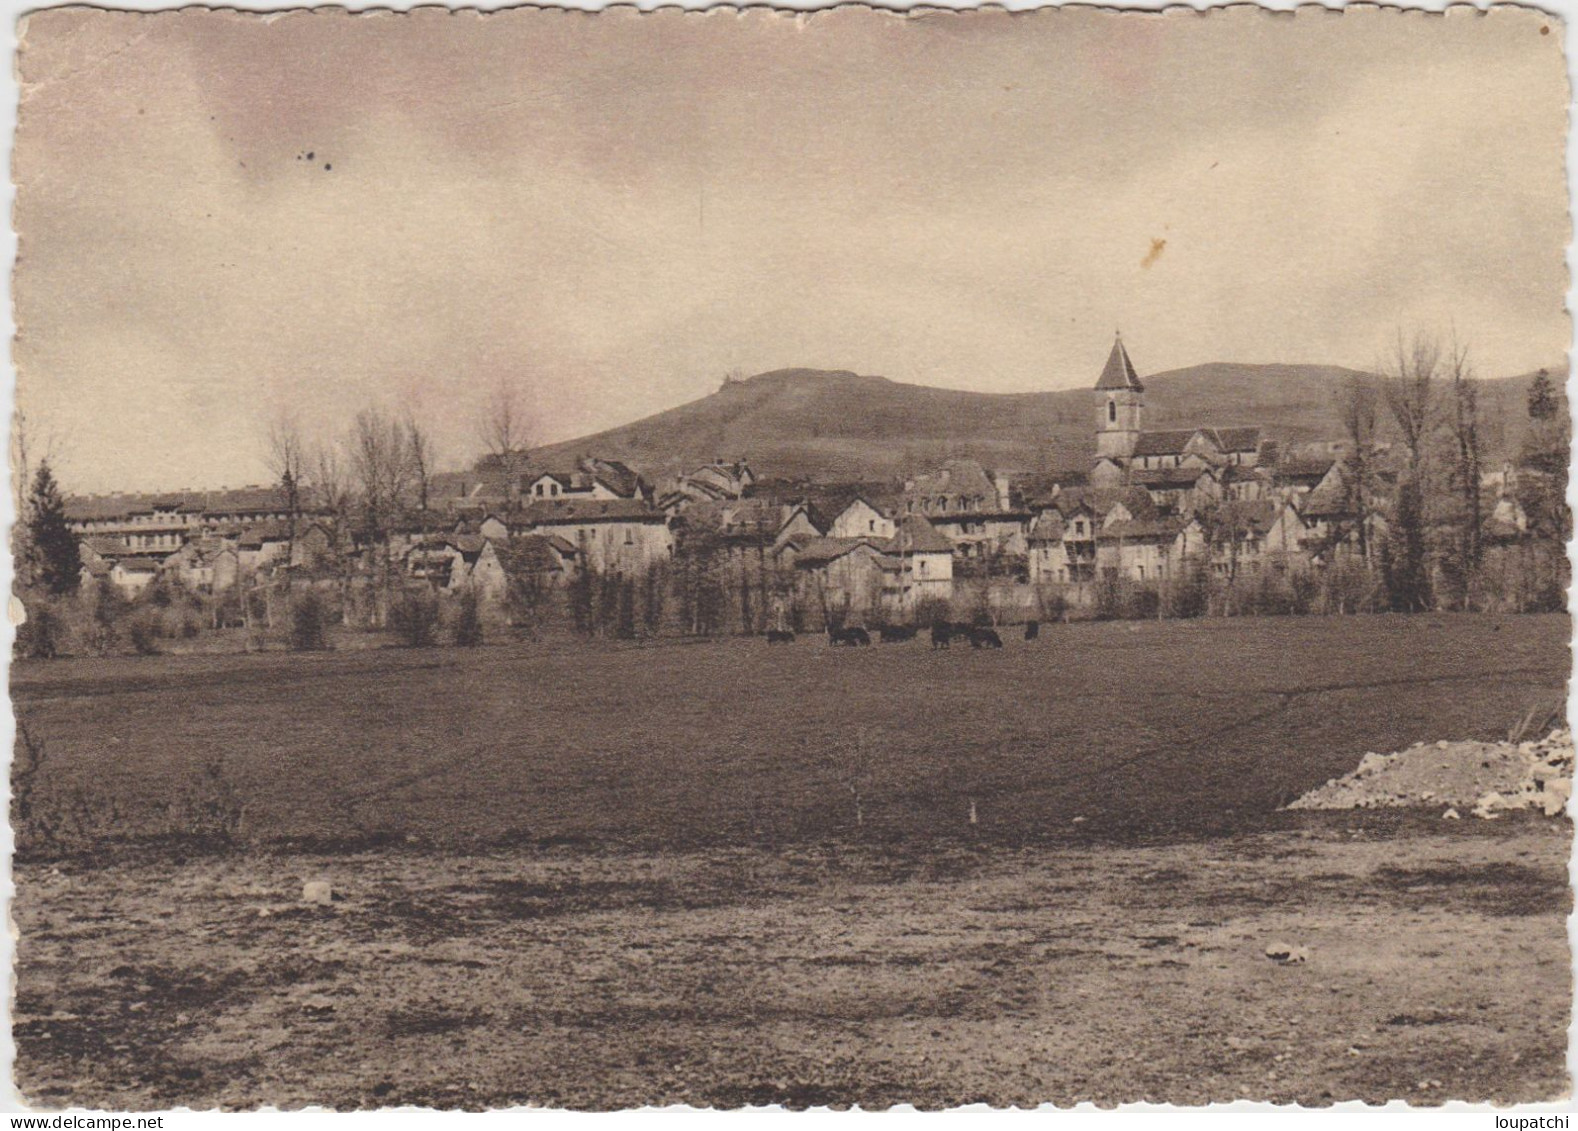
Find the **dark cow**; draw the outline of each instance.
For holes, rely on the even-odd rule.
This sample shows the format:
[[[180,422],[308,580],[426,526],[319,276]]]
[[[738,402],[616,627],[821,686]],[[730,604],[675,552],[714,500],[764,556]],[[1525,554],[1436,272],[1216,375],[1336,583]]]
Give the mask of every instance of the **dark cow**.
[[[896,626],[884,625],[879,628],[879,638],[884,643],[897,643],[910,641],[916,636],[917,628],[909,626]]]
[[[1028,641],[1038,639],[1039,633],[1039,622],[1035,620],[1026,621],[1024,628],[1024,639]]]
[[[933,649],[945,649],[950,647],[951,635],[950,626],[945,622],[940,621],[933,624],[930,631],[931,645]]]
[[[795,642],[796,637],[794,631],[784,630],[768,630],[766,636],[768,644],[791,644]]]
[[[969,637],[972,648],[1002,648],[1002,642],[996,631],[989,627],[981,627],[971,631]]]
[[[870,646],[870,637],[865,629],[859,626],[845,629],[829,629],[830,642],[832,646]]]

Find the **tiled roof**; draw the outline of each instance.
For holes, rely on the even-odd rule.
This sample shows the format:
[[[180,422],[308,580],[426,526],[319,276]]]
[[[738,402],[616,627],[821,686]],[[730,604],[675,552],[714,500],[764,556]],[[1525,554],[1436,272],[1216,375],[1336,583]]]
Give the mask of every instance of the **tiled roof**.
[[[1032,522],[1028,536],[1029,542],[1059,542],[1063,540],[1064,523],[1061,515],[1054,509],[1047,509],[1036,516]]]
[[[1173,540],[1187,526],[1187,521],[1178,517],[1153,519],[1138,519],[1113,523],[1103,528],[1097,535],[1098,541],[1148,541],[1165,542]]]
[[[996,487],[993,479],[979,462],[966,459],[947,460],[937,472],[915,477],[913,486],[905,491],[906,498],[940,496],[954,496],[983,499],[995,505]]]
[[[1211,475],[1210,469],[1201,467],[1180,467],[1147,470],[1143,469],[1132,471],[1131,478],[1135,484],[1150,490],[1188,489],[1193,487],[1202,476]]]
[[[67,521],[77,522],[117,520],[138,514],[152,514],[156,509],[185,514],[200,513],[213,515],[281,512],[285,507],[278,488],[250,486],[236,489],[148,494],[122,493],[68,497],[64,502]]]
[[[507,572],[544,572],[559,571],[564,568],[564,560],[574,555],[574,547],[555,536],[527,535],[513,541],[507,549],[501,550],[499,557]]]
[[[891,551],[898,553],[952,553],[953,543],[942,534],[922,515],[906,515],[899,523],[895,536],[890,543]]]
[[[863,547],[868,547],[880,556],[884,556],[889,546],[889,539],[815,537],[802,540],[796,540],[792,543],[798,551],[794,560],[797,566],[825,564],[838,559]]]
[[[1344,492],[1333,490],[1313,492],[1305,497],[1299,508],[1301,515],[1307,518],[1319,518],[1326,519],[1344,517],[1353,513],[1351,505]]]
[[[1139,434],[1133,454],[1138,457],[1147,456],[1181,455],[1192,438],[1196,435],[1197,429],[1146,431]]]
[[[1120,503],[1136,518],[1150,518],[1156,515],[1156,506],[1148,491],[1139,485],[1109,488],[1077,488],[1064,491],[1050,505],[1065,517],[1083,504],[1099,516],[1104,516],[1116,505]]]
[[[1302,458],[1285,460],[1276,465],[1273,473],[1278,481],[1291,483],[1304,482],[1317,482],[1326,476],[1338,461],[1334,456],[1320,458]]]
[[[1243,452],[1256,451],[1259,447],[1261,436],[1259,427],[1251,427],[1208,428],[1200,429],[1209,435],[1223,452]]]
[[[1107,361],[1095,387],[1100,391],[1124,389],[1143,392],[1143,387],[1119,335],[1115,340]]]
[[[638,522],[661,523],[666,520],[664,514],[641,499],[623,499],[605,500],[560,498],[549,500],[536,500],[519,512],[515,525],[528,527],[609,522]]]

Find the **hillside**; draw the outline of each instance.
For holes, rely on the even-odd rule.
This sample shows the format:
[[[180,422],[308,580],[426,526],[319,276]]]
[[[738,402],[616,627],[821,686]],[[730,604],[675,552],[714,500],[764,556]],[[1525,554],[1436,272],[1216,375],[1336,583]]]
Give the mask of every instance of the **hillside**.
[[[655,476],[716,458],[747,457],[760,476],[833,480],[890,480],[921,470],[950,455],[976,458],[991,467],[1026,472],[1085,466],[1093,450],[1093,399],[1089,389],[1019,394],[988,394],[913,385],[845,371],[785,369],[731,382],[708,396],[618,428],[546,447],[540,454],[550,460],[587,453],[624,460]],[[1338,389],[1352,370],[1328,366],[1213,363],[1146,376],[1146,427],[1159,429],[1203,425],[1257,425],[1285,443],[1339,437]],[[1523,435],[1525,394],[1532,374],[1482,382],[1481,410],[1492,455],[1513,450]]]

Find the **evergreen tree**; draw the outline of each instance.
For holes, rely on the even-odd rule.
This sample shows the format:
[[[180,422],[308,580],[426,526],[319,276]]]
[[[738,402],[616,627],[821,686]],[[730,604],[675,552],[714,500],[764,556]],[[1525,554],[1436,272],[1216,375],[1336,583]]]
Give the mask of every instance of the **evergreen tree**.
[[[1528,416],[1535,421],[1546,421],[1555,416],[1558,410],[1555,389],[1548,370],[1542,368],[1537,374],[1529,389],[1528,398]]]
[[[40,462],[27,504],[26,522],[29,545],[32,580],[54,596],[74,592],[79,584],[82,565],[79,542],[67,523],[63,498],[48,462]]]

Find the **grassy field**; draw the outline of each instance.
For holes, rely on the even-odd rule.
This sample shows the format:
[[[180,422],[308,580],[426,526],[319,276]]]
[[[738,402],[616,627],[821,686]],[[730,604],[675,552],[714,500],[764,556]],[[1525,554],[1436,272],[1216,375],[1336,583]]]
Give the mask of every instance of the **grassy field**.
[[[1051,625],[1036,643],[1010,638],[1002,651],[931,651],[924,642],[835,650],[819,637],[776,648],[754,638],[692,643],[502,645],[483,649],[77,660],[14,666],[12,692],[20,720],[45,757],[36,792],[74,810],[92,835],[152,836],[179,832],[194,812],[234,804],[245,841],[358,842],[412,838],[436,844],[514,841],[686,845],[768,843],[824,837],[973,836],[1002,839],[1226,832],[1247,827],[1308,788],[1353,768],[1363,753],[1439,738],[1502,737],[1532,704],[1562,695],[1570,663],[1566,617],[1287,618]]]
[[[1564,688],[1569,664],[1566,618],[1431,617],[1059,625],[998,651],[933,653],[924,643],[835,650],[818,638],[775,649],[758,640],[72,661],[12,668],[16,710],[43,759],[30,796],[80,838],[163,837],[235,816],[243,851],[193,852],[190,840],[109,851],[25,853],[15,867],[17,1085],[34,1105],[134,1109],[274,1105],[617,1108],[650,1103],[889,1106],[1260,1099],[1316,1105],[1350,1099],[1533,1101],[1562,1096],[1571,985],[1566,926],[1571,825],[1531,815],[1444,823],[1434,812],[1277,813],[1277,804],[1381,751],[1432,738],[1497,737]],[[1282,967],[1265,956],[1273,942],[1308,948],[1307,963]],[[333,884],[331,906],[301,902],[309,880]]]

